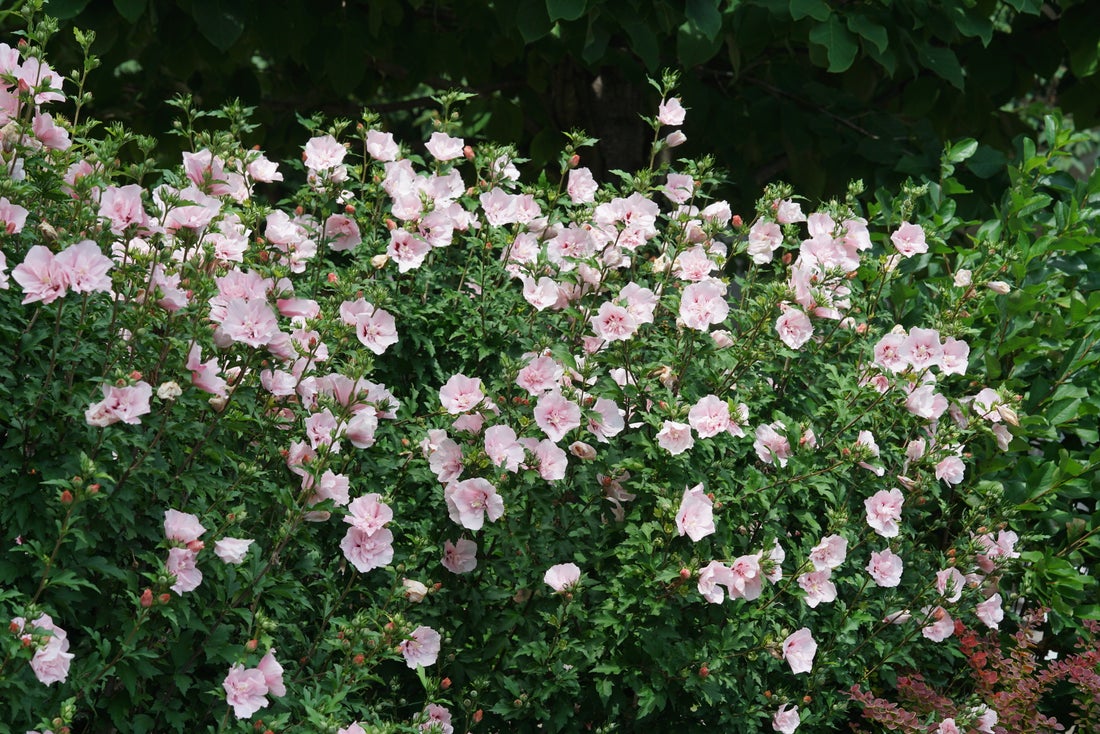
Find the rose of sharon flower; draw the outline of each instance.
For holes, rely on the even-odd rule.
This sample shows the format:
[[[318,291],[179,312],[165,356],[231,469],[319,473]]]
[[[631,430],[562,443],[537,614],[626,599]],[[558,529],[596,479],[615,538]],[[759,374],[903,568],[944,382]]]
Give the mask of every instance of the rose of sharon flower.
[[[662,428],[656,435],[658,445],[673,455],[677,455],[691,448],[695,444],[690,425],[670,420],[665,420]]]
[[[865,500],[865,506],[868,525],[878,534],[886,538],[896,537],[899,532],[898,520],[900,519],[904,497],[899,489],[895,488],[890,490],[881,490],[871,497]]]
[[[791,707],[789,704],[783,704],[777,711],[773,718],[772,726],[774,730],[783,734],[792,734],[798,727],[800,723],[800,718],[798,712],[798,706]]]
[[[170,588],[179,595],[192,591],[201,584],[203,576],[196,564],[199,552],[177,547],[169,549],[169,556],[166,562],[166,571],[175,577],[175,581]]]
[[[44,613],[38,619],[31,623],[34,628],[49,635],[44,642],[39,644],[30,662],[31,668],[39,682],[47,686],[57,682],[64,682],[67,678],[73,654],[68,652],[69,644],[66,631],[55,625],[51,617]],[[23,634],[24,640],[32,639],[30,634],[25,633],[25,618],[18,617],[12,620],[13,629]]]
[[[476,568],[477,564],[476,554],[477,546],[475,542],[467,539],[460,539],[452,544],[449,540],[444,542],[444,553],[441,563],[448,570],[456,574],[468,573]]]
[[[555,390],[540,397],[534,410],[535,421],[552,442],[560,441],[568,432],[580,426],[582,415],[580,408],[577,404],[567,399],[559,391]]]
[[[580,573],[579,567],[572,563],[565,563],[555,565],[548,569],[544,576],[544,582],[546,583],[558,593],[564,593],[574,586],[579,583]]]
[[[353,526],[348,529],[340,544],[341,549],[346,559],[352,563],[358,571],[365,572],[384,566],[392,561],[394,551],[392,546],[393,536],[391,531],[383,528],[371,534]]]
[[[925,234],[922,228],[918,225],[903,221],[899,229],[891,235],[891,240],[900,254],[908,258],[928,251],[928,246],[925,240]]]
[[[216,540],[214,552],[224,563],[237,565],[243,563],[245,557],[254,540],[227,537],[217,541]]]
[[[483,478],[474,478],[463,481],[450,483],[443,491],[450,518],[455,522],[471,530],[478,530],[483,527],[485,516],[493,523],[502,516],[504,511],[503,500],[489,481]]]
[[[703,485],[699,484],[692,488],[685,488],[680,508],[676,516],[676,524],[680,536],[687,534],[695,543],[716,530],[713,518],[713,502],[704,492]]]
[[[777,320],[775,326],[781,340],[791,349],[798,350],[813,336],[814,329],[807,315],[797,308],[788,308]]]
[[[269,693],[274,696],[279,697],[285,696],[286,690],[283,680],[283,667],[279,664],[275,658],[275,649],[271,648],[268,652],[260,661],[256,667],[263,675]]]
[[[942,606],[937,606],[933,609],[926,607],[922,612],[928,621],[922,628],[922,636],[934,642],[941,642],[952,636],[954,632],[954,621]]]
[[[429,667],[437,661],[441,646],[441,637],[438,632],[427,626],[419,626],[410,634],[410,638],[400,643],[399,648],[403,655],[408,667],[415,670],[419,666]]]
[[[420,724],[419,729],[425,732],[430,732],[436,734],[453,734],[452,716],[449,710],[443,706],[436,704],[429,704],[424,711],[427,719]]]
[[[903,570],[903,559],[888,548],[880,552],[871,552],[871,558],[866,569],[876,584],[881,587],[896,587],[900,582]]]
[[[440,400],[443,407],[449,414],[455,415],[467,412],[478,406],[485,398],[480,378],[469,378],[462,374],[454,374],[439,391]]]
[[[269,704],[266,695],[269,689],[263,672],[257,668],[245,669],[241,664],[234,664],[223,682],[223,687],[226,692],[226,703],[233,708],[237,719],[248,719],[255,713]]]
[[[165,537],[170,540],[174,540],[186,544],[198,539],[206,530],[201,524],[196,516],[192,514],[180,512],[169,508],[165,512],[164,527]]]
[[[808,628],[803,627],[786,638],[782,644],[783,656],[789,664],[793,673],[809,673],[812,669],[813,661],[817,648],[817,644]]]

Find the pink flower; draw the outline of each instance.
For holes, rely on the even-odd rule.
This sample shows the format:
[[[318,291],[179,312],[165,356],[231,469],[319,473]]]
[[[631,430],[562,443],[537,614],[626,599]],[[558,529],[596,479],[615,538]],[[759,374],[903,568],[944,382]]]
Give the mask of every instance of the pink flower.
[[[465,539],[459,539],[455,544],[450,541],[444,541],[444,552],[441,562],[446,569],[456,574],[468,573],[476,568],[477,562],[476,556],[477,546],[473,541]]]
[[[948,456],[937,464],[935,468],[935,474],[936,478],[949,484],[954,485],[961,483],[964,477],[965,469],[965,465],[961,458],[957,456]]]
[[[953,718],[945,718],[937,727],[934,734],[960,734],[960,730],[955,722]]]
[[[614,401],[606,398],[598,398],[592,406],[592,411],[596,416],[589,415],[587,428],[601,443],[609,443],[608,439],[617,435],[624,429],[625,425],[624,419],[625,413]]]
[[[376,355],[380,355],[399,340],[395,325],[394,317],[385,310],[371,307],[369,312],[360,312],[355,317],[356,335],[360,342]]]
[[[697,587],[701,595],[710,603],[722,603],[726,597],[721,585],[731,589],[733,583],[733,577],[731,569],[717,560],[710,562],[707,566],[700,570]]]
[[[341,549],[346,559],[352,563],[358,571],[363,573],[389,564],[393,558],[393,536],[391,531],[384,528],[369,534],[357,527],[349,527],[340,544]]]
[[[347,727],[342,727],[337,730],[337,734],[367,734],[367,733],[358,722],[353,722]]]
[[[266,345],[280,332],[275,313],[266,301],[260,298],[231,298],[226,305],[225,315],[218,331],[231,341],[244,343],[254,348]]]
[[[263,675],[269,693],[274,696],[279,697],[285,696],[286,690],[283,680],[283,668],[275,659],[275,649],[271,648],[267,653],[259,662],[256,667]]]
[[[579,406],[575,403],[566,399],[559,391],[555,390],[540,397],[534,410],[535,421],[539,428],[554,442],[560,441],[568,432],[580,426],[582,414]]]
[[[441,483],[448,483],[458,478],[463,471],[462,454],[461,447],[453,440],[444,436],[438,442],[436,447],[429,457],[429,467],[434,472]]]
[[[811,672],[817,646],[808,627],[803,627],[786,638],[782,644],[783,656],[789,664],[794,674]]]
[[[900,348],[901,353],[915,370],[921,370],[940,365],[943,354],[943,350],[938,331],[931,329],[924,329],[914,327],[902,343]]]
[[[785,429],[782,423],[777,422],[758,426],[755,432],[754,448],[761,461],[767,464],[778,463],[780,467],[785,467],[789,457],[793,455],[788,439],[776,431],[777,428]]]
[[[699,400],[690,410],[688,417],[690,426],[698,433],[700,438],[709,438],[728,431],[731,427],[731,422],[729,404],[715,395],[707,395]]]
[[[344,522],[362,531],[368,535],[372,535],[380,530],[393,519],[392,509],[385,503],[381,501],[381,495],[377,493],[369,493],[351,501],[347,508],[349,513],[343,518]]]
[[[678,455],[691,448],[694,444],[694,439],[692,435],[690,425],[670,420],[665,420],[661,430],[656,434],[657,444],[673,455]]]
[[[719,324],[727,318],[729,311],[729,306],[725,298],[725,287],[718,281],[711,279],[690,284],[684,288],[679,309],[679,316],[687,328],[703,331],[707,331],[711,325]]]
[[[440,388],[439,395],[442,406],[449,414],[459,414],[469,412],[482,403],[485,397],[482,387],[482,381],[478,378],[470,378],[460,373],[452,376],[444,386]]]
[[[943,344],[943,352],[940,361],[940,368],[943,374],[955,374],[962,375],[966,372],[970,350],[968,344],[964,341],[955,339],[947,336]]]
[[[136,385],[119,387],[105,384],[101,387],[104,396],[103,400],[88,407],[85,412],[86,423],[93,426],[104,427],[120,421],[134,426],[141,423],[139,416],[150,413],[150,401],[152,394],[152,386],[140,380]]]
[[[812,337],[814,329],[807,315],[797,308],[788,308],[777,320],[775,326],[781,340],[792,349],[797,350],[802,346]]]
[[[564,368],[549,356],[540,356],[533,359],[519,371],[515,383],[526,390],[533,396],[552,390],[559,385],[564,372]]]
[[[680,146],[687,141],[687,137],[681,130],[676,130],[667,136],[664,141],[668,148],[672,148]]]
[[[184,367],[191,372],[193,385],[204,392],[223,397],[227,397],[227,383],[220,375],[220,370],[216,356],[205,362],[201,362],[201,347],[196,341],[188,352],[188,358]]]
[[[791,707],[789,704],[782,704],[774,715],[772,725],[774,730],[783,734],[793,734],[800,724],[800,718],[798,712],[798,706]]]
[[[875,532],[883,537],[896,537],[899,533],[898,519],[900,520],[904,497],[899,489],[895,488],[890,490],[881,490],[865,500],[867,523]]]
[[[815,608],[819,603],[836,601],[837,593],[836,587],[830,579],[831,571],[827,569],[802,574],[798,578],[799,585],[806,593],[806,602],[811,608]]]
[[[880,552],[871,552],[871,558],[866,569],[876,584],[881,587],[895,587],[899,585],[903,570],[902,558],[887,548]]]
[[[164,529],[165,537],[169,540],[174,540],[184,544],[188,544],[198,539],[206,530],[201,524],[196,516],[192,514],[180,512],[173,509],[165,510]]]
[[[763,220],[758,220],[751,228],[749,232],[747,253],[751,256],[753,262],[759,265],[768,263],[772,260],[774,251],[782,245],[783,240],[782,231],[778,223]]]
[[[999,623],[1004,619],[1003,604],[1003,600],[999,593],[995,593],[984,601],[976,605],[976,614],[980,620],[992,629],[999,629]]]
[[[637,329],[638,325],[627,309],[610,302],[604,302],[600,307],[598,312],[590,320],[595,334],[602,339],[609,341],[626,340],[633,336]]]
[[[0,230],[5,231],[9,234],[15,234],[21,232],[25,224],[26,219],[29,213],[27,209],[11,202],[5,197],[0,197]]]
[[[427,626],[419,626],[410,634],[410,638],[400,643],[399,648],[403,655],[408,667],[415,670],[419,666],[429,667],[437,661],[441,646],[441,637],[438,632]]]
[[[904,372],[908,365],[908,361],[903,351],[906,335],[890,332],[883,336],[876,344],[874,348],[874,363],[879,367],[894,373]]]
[[[965,584],[965,578],[959,570],[953,567],[936,572],[936,588],[939,594],[945,597],[948,602],[956,602],[961,596],[962,591]]]
[[[486,515],[491,522],[495,522],[503,515],[504,509],[503,501],[493,485],[484,478],[473,478],[459,482],[453,482],[445,488],[444,495],[450,518],[455,522],[471,530],[478,530],[482,528]]]
[[[68,652],[69,644],[66,631],[55,625],[50,615],[43,614],[31,624],[35,629],[48,634],[44,642],[39,642],[30,662],[31,668],[39,682],[46,686],[65,681],[74,655]],[[18,617],[12,620],[13,631],[18,630],[22,635],[24,642],[32,640],[32,635],[25,630],[25,618]]]
[[[66,281],[62,268],[56,261],[56,257],[47,247],[40,245],[34,245],[29,250],[23,261],[12,270],[11,276],[22,288],[24,292],[23,304],[40,301],[44,304],[49,304],[66,293]]]
[[[935,388],[931,385],[925,385],[912,391],[905,401],[906,409],[914,415],[930,421],[938,419],[948,408],[948,402],[943,395],[935,392]]]
[[[428,732],[432,734],[453,734],[452,716],[449,710],[443,706],[436,704],[429,704],[424,711],[427,719],[421,723],[419,727],[421,731]]]
[[[452,137],[442,132],[434,132],[431,136],[429,141],[425,146],[428,151],[439,161],[446,161],[461,157],[463,154],[464,140],[461,138]]]
[[[324,230],[326,238],[330,239],[329,246],[332,251],[344,251],[354,249],[361,241],[361,234],[357,224],[353,219],[341,214],[332,214],[326,219]]]
[[[558,481],[564,478],[567,466],[567,454],[556,443],[549,439],[545,439],[535,444],[531,450],[538,462],[538,470],[540,477],[547,481]]]
[[[594,202],[598,187],[590,170],[584,166],[570,171],[566,190],[573,204],[585,204]]]
[[[239,564],[243,563],[245,557],[254,540],[226,537],[215,542],[214,552],[225,564]]]
[[[175,577],[175,581],[170,588],[179,595],[192,591],[201,584],[203,576],[196,566],[198,552],[186,548],[174,547],[169,549],[169,556],[166,562],[166,571]]]
[[[375,160],[383,162],[391,161],[395,161],[399,153],[399,149],[392,133],[383,132],[376,130],[369,130],[366,135],[366,146],[368,154]]]
[[[347,152],[343,145],[330,135],[325,135],[309,139],[305,147],[304,162],[307,168],[315,172],[335,168],[341,164]]]
[[[713,518],[713,500],[706,495],[702,483],[692,488],[685,488],[680,508],[676,516],[676,525],[680,536],[687,534],[695,543],[716,530]]]
[[[938,606],[933,609],[926,607],[922,612],[927,622],[922,628],[922,636],[934,642],[941,642],[954,635],[954,621],[942,606]]]
[[[773,205],[777,221],[781,224],[789,224],[806,221],[806,216],[802,211],[799,203],[789,199],[775,202]]]
[[[846,558],[847,544],[847,539],[839,535],[833,534],[823,538],[811,551],[810,559],[817,571],[830,570],[839,567]]]
[[[580,571],[579,567],[572,563],[556,564],[549,568],[544,575],[544,582],[559,593],[564,593],[579,583],[580,575]]]
[[[908,258],[928,251],[928,246],[925,240],[925,234],[922,228],[918,225],[903,221],[898,230],[891,234],[891,240],[899,253]]]
[[[256,668],[246,669],[241,664],[234,664],[223,682],[223,687],[226,692],[226,703],[233,708],[237,719],[248,719],[255,713],[269,704],[266,695],[269,691],[263,672]]]
[[[432,248],[425,240],[403,229],[394,229],[390,234],[390,240],[386,254],[398,264],[399,273],[403,273],[421,266]]]
[[[657,120],[663,125],[674,126],[681,126],[684,122],[687,111],[683,108],[679,98],[675,97],[661,102],[658,108]]]
[[[749,601],[759,598],[762,592],[762,581],[764,577],[760,563],[761,553],[743,555],[735,559],[730,568],[732,581],[729,590],[731,598],[743,598]]]
[[[524,448],[519,444],[515,430],[506,425],[495,425],[485,430],[485,447],[486,453],[495,466],[504,466],[508,472],[516,472],[524,458]]]

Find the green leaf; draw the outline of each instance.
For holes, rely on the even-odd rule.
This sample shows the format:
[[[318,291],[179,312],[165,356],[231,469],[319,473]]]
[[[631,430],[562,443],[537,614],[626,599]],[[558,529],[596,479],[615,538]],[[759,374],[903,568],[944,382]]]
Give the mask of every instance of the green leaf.
[[[717,37],[721,30],[722,24],[722,18],[718,8],[719,0],[687,0],[685,12],[688,23],[699,30],[707,40],[712,41]]]
[[[1076,419],[1078,411],[1082,401],[1078,398],[1065,398],[1053,402],[1049,408],[1045,412],[1044,416],[1051,426],[1058,426]]]
[[[67,20],[76,17],[89,4],[90,0],[49,0],[44,7],[45,13],[50,16],[62,20]]]
[[[836,15],[829,17],[827,22],[819,24],[810,32],[809,37],[811,41],[825,48],[827,52],[829,72],[838,73],[845,71],[852,65],[858,51],[858,46],[853,35]]]
[[[244,25],[242,21],[214,0],[196,0],[193,6],[192,15],[201,34],[220,51],[225,51],[233,45],[241,35],[244,29]]]
[[[517,8],[516,21],[517,27],[525,43],[531,43],[541,38],[550,32],[553,27],[547,12],[547,5],[541,0],[522,0]]]
[[[963,70],[954,51],[949,48],[930,46],[926,45],[920,49],[919,54],[921,60],[925,66],[960,90],[964,89],[965,84]]]
[[[629,36],[631,48],[634,52],[643,62],[650,71],[655,70],[659,64],[660,58],[660,52],[657,38],[650,26],[635,15],[632,15],[624,19],[620,19],[620,23]]]
[[[578,19],[584,14],[586,7],[586,0],[546,0],[546,9],[550,21],[555,22],[559,20],[573,21]]]
[[[847,21],[848,28],[873,45],[880,54],[884,53],[890,44],[886,29],[865,15],[854,14],[848,16]]]
[[[945,156],[950,163],[960,163],[968,159],[974,155],[979,147],[977,141],[972,138],[966,138],[951,145],[946,152]]]
[[[790,0],[790,14],[793,20],[799,20],[809,17],[819,21],[826,21],[831,14],[831,10],[828,4],[823,0]]]
[[[685,22],[679,27],[677,35],[677,56],[680,64],[685,67],[691,67],[706,62],[714,56],[721,46],[721,37],[709,38],[691,22]]]
[[[135,23],[145,10],[146,0],[113,0],[115,8],[121,16],[131,23]]]

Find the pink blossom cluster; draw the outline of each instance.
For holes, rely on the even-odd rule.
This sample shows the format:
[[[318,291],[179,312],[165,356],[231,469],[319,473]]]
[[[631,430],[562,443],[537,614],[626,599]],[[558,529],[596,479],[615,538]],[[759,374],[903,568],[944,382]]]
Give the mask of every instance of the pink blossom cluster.
[[[10,630],[18,636],[25,647],[34,647],[34,652],[29,664],[35,676],[45,686],[66,682],[74,655],[69,652],[69,643],[66,631],[55,624],[52,618],[47,614],[43,614],[29,623],[22,616],[11,619]]]

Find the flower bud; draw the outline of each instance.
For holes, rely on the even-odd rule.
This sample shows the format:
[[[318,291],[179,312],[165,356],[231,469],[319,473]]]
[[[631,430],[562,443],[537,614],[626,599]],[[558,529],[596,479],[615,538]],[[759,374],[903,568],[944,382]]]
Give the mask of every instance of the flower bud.
[[[67,505],[71,504],[73,501],[73,495],[71,491],[65,488],[60,494],[60,500],[62,504]]]
[[[679,577],[683,580],[688,580],[691,576],[691,571],[685,567],[680,569],[679,573]]]
[[[254,638],[247,640],[245,647],[247,651],[252,652],[256,650],[258,646],[258,640]]]
[[[146,588],[142,593],[140,599],[140,603],[141,607],[146,608],[150,608],[153,604],[153,594],[151,588]]]
[[[165,592],[159,595],[158,600],[160,604],[165,605],[169,603],[171,599],[171,595]]]
[[[576,168],[580,162],[580,158],[579,154],[573,154],[569,160],[569,168]]]
[[[374,256],[371,259],[371,264],[374,268],[378,269],[382,269],[387,263],[390,257],[386,254],[382,253]]]
[[[446,690],[450,688],[452,683],[449,677],[444,677],[441,681],[440,685],[443,690]]]
[[[737,214],[732,215],[731,223],[734,228],[739,228],[743,226],[743,220],[741,216]]]
[[[678,147],[688,140],[686,136],[681,130],[676,130],[668,135],[665,139],[666,145],[670,148]]]
[[[471,145],[467,145],[463,147],[463,155],[467,160],[472,161],[474,160],[475,154],[473,149]]]

